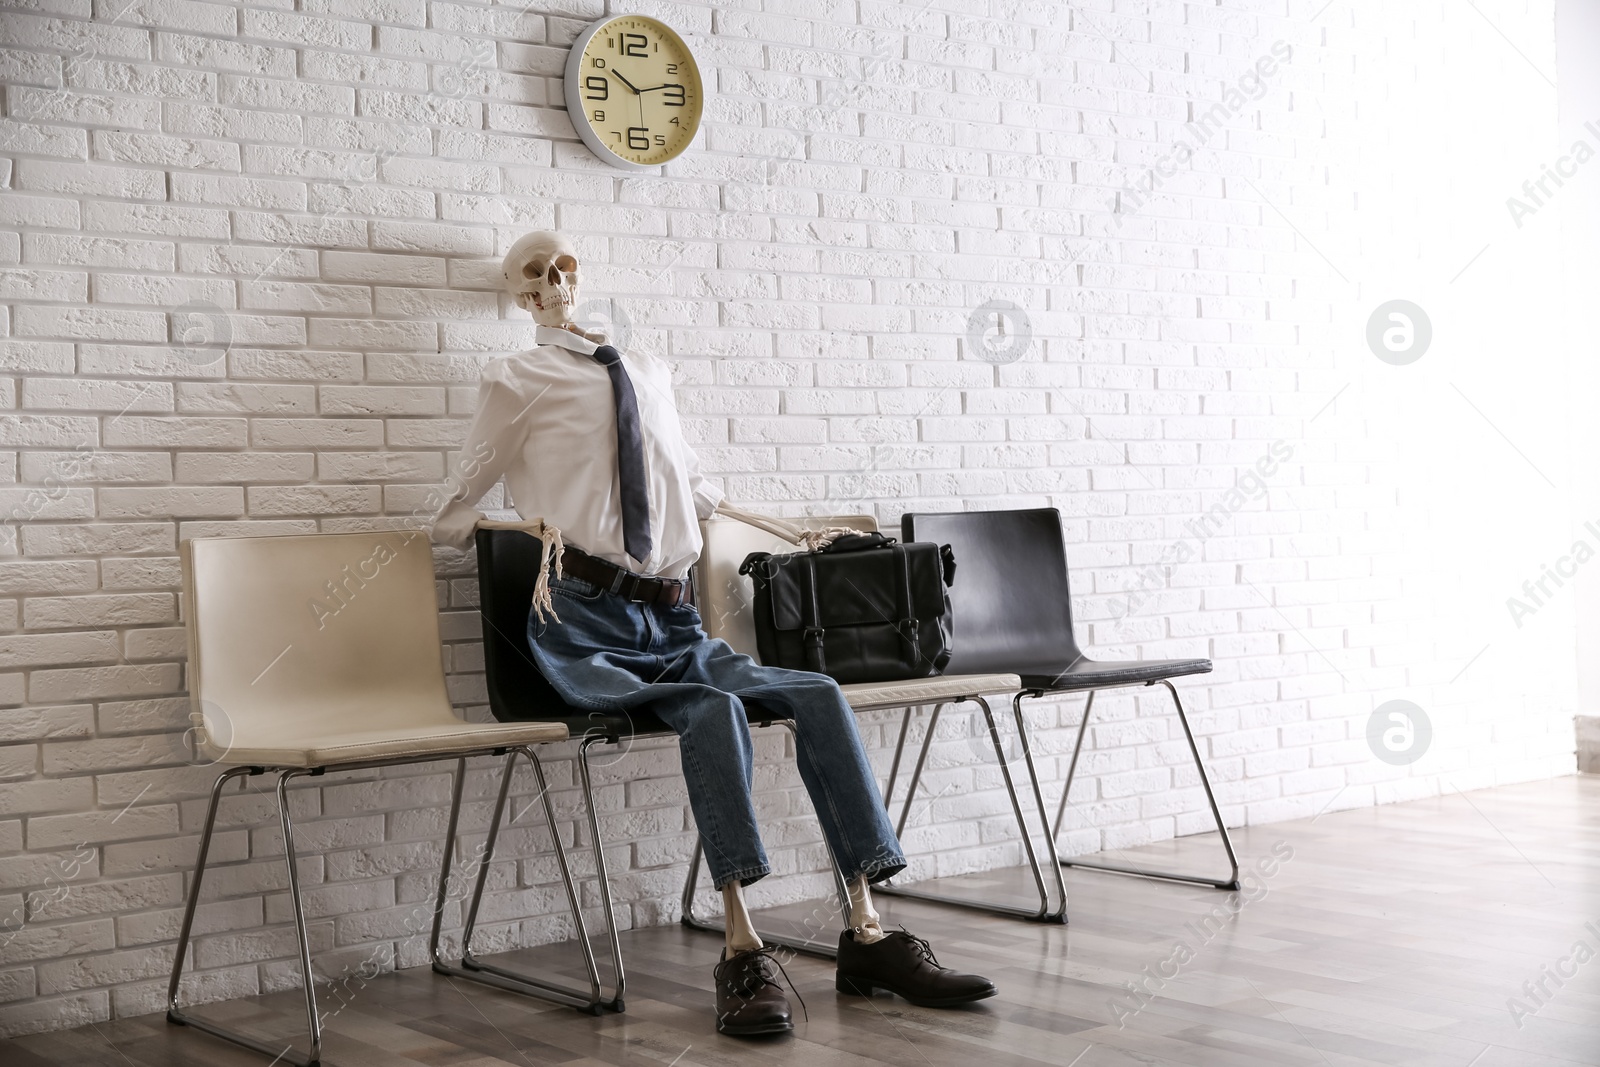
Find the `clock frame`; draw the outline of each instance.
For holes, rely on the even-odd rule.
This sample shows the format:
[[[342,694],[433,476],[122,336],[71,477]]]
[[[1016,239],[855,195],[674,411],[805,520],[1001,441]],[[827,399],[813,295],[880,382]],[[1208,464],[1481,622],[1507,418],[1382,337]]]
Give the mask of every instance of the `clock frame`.
[[[705,92],[697,62],[685,41],[671,27],[652,17],[624,14],[597,20],[576,39],[569,54],[564,80],[569,119],[585,143],[598,158],[618,168],[633,171],[649,171],[680,156],[694,142],[704,112]]]

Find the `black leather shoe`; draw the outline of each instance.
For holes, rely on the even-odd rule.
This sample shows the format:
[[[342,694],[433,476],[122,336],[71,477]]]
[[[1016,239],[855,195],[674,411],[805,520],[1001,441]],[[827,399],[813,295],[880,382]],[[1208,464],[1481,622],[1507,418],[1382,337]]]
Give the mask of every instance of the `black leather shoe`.
[[[790,1032],[793,1028],[789,1001],[777,983],[770,946],[738,952],[729,958],[724,950],[722,961],[715,967],[717,1032],[735,1036],[753,1036]]]
[[[859,944],[852,929],[841,933],[837,961],[836,989],[844,994],[869,995],[880,989],[896,994],[919,1006],[930,1007],[949,1007],[987,998],[998,993],[992,982],[982,976],[963,974],[939,965],[928,942],[902,930],[891,933],[871,944]]]

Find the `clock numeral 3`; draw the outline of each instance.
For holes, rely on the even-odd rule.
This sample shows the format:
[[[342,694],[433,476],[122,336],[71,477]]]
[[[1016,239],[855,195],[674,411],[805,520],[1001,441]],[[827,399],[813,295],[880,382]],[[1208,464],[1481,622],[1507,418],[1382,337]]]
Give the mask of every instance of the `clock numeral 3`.
[[[680,84],[665,84],[663,88],[662,102],[666,105],[680,107],[684,106],[686,102],[686,94],[685,87]]]

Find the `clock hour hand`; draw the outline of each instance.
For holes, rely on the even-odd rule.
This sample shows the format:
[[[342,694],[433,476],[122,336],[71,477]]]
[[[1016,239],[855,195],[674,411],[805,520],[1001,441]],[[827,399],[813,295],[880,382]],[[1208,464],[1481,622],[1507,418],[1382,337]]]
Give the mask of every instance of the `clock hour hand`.
[[[610,69],[625,85],[637,95],[642,92],[628,80],[616,67]]]

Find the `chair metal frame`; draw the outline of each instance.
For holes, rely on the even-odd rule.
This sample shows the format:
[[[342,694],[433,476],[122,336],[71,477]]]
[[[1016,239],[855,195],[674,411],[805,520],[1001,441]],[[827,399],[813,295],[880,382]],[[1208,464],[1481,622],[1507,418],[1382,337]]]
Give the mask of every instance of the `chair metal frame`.
[[[694,852],[690,860],[682,897],[682,912],[680,923],[686,927],[704,932],[726,934],[726,923],[698,916],[695,912],[695,899],[704,846],[703,840],[697,836]],[[836,959],[837,946],[828,942],[762,931],[757,932],[763,942],[783,946],[794,951],[824,959]],[[830,868],[834,878],[839,911],[846,927],[850,925],[850,911],[849,894],[836,860],[829,847]],[[776,719],[765,725],[777,724],[785,727],[797,741],[796,725],[792,720]]]
[[[577,761],[595,857],[597,879],[615,983],[609,996],[601,996],[598,1002],[600,1006],[619,1013],[625,1012],[626,977],[609,882],[609,865],[605,857],[605,841],[602,835],[593,798],[593,786],[589,760],[590,749],[599,744],[621,745],[623,739],[616,734],[590,733],[580,741]],[[725,924],[696,914],[694,905],[704,845],[698,835],[686,875],[682,898],[681,925],[702,932],[726,934]],[[764,942],[783,946],[799,952],[827,959],[836,958],[837,947],[813,940],[757,930]],[[844,882],[829,852],[841,913],[848,924],[849,900]],[[757,727],[782,725],[793,735],[796,728],[791,720],[776,719],[756,722]],[[676,738],[676,734],[668,730],[633,736],[648,738]]]
[[[222,772],[213,785],[179,935],[168,991],[166,1019],[171,1023],[190,1027],[297,1067],[316,1067],[321,1062],[322,1019],[318,1012],[309,941],[300,888],[293,824],[288,802],[288,784],[298,777],[319,777],[330,771],[351,771],[455,759],[457,763],[439,887],[435,902],[429,950],[434,972],[548,999],[595,1014],[601,1002],[599,979],[581,911],[581,905],[561,841],[541,763],[530,745],[501,745],[448,753],[357,761],[312,767],[236,766]],[[178,995],[216,819],[225,784],[236,778],[261,775],[279,770],[275,792],[284,842],[289,889],[298,943],[309,1040],[305,1054],[295,1052],[293,1043],[281,1046],[188,1013],[178,1005]],[[591,982],[588,993],[478,961],[470,955],[470,941],[517,755],[524,755],[532,766]],[[468,757],[507,755],[490,833],[480,860],[475,889],[462,937],[463,961],[459,968],[440,959],[439,942]]]
[[[875,887],[886,894],[1040,922],[1066,923],[1067,893],[1046,808],[1019,703],[1013,702],[1016,724],[1039,819],[1043,827],[1046,850],[1061,904],[1053,910],[1045,877],[1027,823],[990,703],[982,696],[976,695],[935,705],[909,781],[907,794],[896,827],[896,835],[902,838],[941,713],[947,707],[970,701],[981,707],[1021,836],[1028,863],[1039,897],[1038,909],[951,896],[921,889],[893,885],[892,880]],[[910,725],[919,707],[913,706],[905,709],[884,794],[885,809],[890,810]]]
[[[1238,878],[1239,863],[1183,705],[1176,689],[1169,679],[1154,679],[1143,683],[1146,687],[1163,684],[1171,695],[1231,869],[1227,879],[1156,870],[1142,867],[1058,858],[1059,866],[1111,872],[1151,879],[1208,886],[1221,890],[1236,891],[1242,888]],[[1083,717],[1079,727],[1058,810],[1052,840],[1052,850],[1061,831],[1072,785],[1092,711],[1096,689],[1090,689]],[[1025,696],[1040,697],[1049,694],[1049,690],[1035,689],[1018,693],[1013,701],[1020,724],[1021,718],[1021,701]]]

